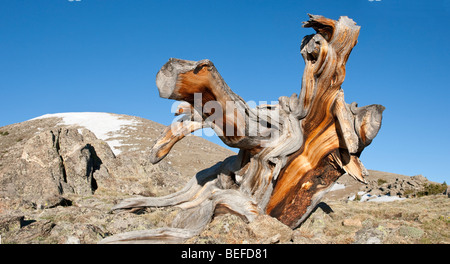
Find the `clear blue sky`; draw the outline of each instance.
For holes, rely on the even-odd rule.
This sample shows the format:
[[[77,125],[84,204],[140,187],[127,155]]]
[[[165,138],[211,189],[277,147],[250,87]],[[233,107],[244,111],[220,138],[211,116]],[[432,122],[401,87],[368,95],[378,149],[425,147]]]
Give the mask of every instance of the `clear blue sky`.
[[[314,33],[312,29],[303,29],[300,22],[308,20],[307,13],[318,14],[335,19],[343,15],[349,16],[361,26],[359,41],[352,53],[347,65],[347,75],[343,87],[347,103],[357,101],[360,106],[376,103],[386,106],[382,128],[372,144],[361,155],[366,168],[410,175],[422,174],[433,181],[450,183],[450,174],[447,166],[450,162],[449,74],[450,4],[445,0],[423,1],[361,0],[355,1],[189,1],[115,0],[1,0],[0,5],[0,126],[20,122],[48,113],[96,111],[135,115],[168,125],[173,119],[170,109],[173,101],[159,98],[155,82],[155,74],[170,57],[192,60],[211,59],[231,88],[248,101],[277,100],[279,96],[299,93],[304,64],[298,51],[303,36]]]

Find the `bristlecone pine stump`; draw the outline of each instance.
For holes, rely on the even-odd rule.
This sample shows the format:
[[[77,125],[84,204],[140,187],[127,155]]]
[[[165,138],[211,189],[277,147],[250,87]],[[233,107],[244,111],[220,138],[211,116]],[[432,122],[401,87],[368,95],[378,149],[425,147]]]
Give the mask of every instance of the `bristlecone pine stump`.
[[[364,183],[368,173],[359,158],[364,148],[370,144],[380,129],[384,107],[380,105],[358,107],[356,103],[346,104],[341,86],[345,77],[345,66],[352,49],[356,44],[360,28],[353,20],[343,16],[337,21],[316,15],[309,15],[309,19],[302,27],[312,27],[317,34],[305,36],[301,44],[301,53],[306,65],[304,70],[300,95],[281,96],[277,105],[262,105],[253,109],[228,87],[212,62],[208,60],[190,61],[171,58],[157,74],[156,81],[160,97],[182,101],[175,114],[184,116],[167,128],[153,146],[150,158],[153,163],[157,163],[166,156],[174,144],[197,129],[211,127],[226,145],[240,149],[239,154],[228,158],[212,167],[196,174],[182,190],[164,197],[137,197],[124,200],[115,206],[113,210],[147,207],[157,207],[176,206],[182,209],[172,223],[172,227],[118,234],[104,239],[101,243],[179,243],[199,233],[211,220],[214,215],[227,212],[239,215],[247,221],[252,221],[258,214],[268,214],[292,228],[298,227],[309,215],[324,195],[339,177],[346,173]]]

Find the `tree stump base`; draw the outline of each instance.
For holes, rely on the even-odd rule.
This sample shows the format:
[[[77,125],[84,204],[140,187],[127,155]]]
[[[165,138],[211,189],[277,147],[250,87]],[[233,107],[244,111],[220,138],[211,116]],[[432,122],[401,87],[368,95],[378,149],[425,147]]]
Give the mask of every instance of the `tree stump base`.
[[[302,27],[312,27],[317,33],[304,37],[301,46],[301,53],[306,65],[304,70],[300,95],[281,96],[277,105],[262,105],[252,109],[228,87],[212,62],[208,60],[192,61],[171,58],[157,74],[156,81],[160,97],[182,101],[175,114],[184,116],[165,130],[152,148],[150,159],[152,163],[157,163],[167,155],[174,144],[197,129],[211,127],[226,145],[240,149],[239,154],[228,158],[194,176],[182,190],[164,197],[139,197],[122,200],[113,210],[147,207],[157,207],[176,206],[183,209],[174,220],[171,228],[164,228],[120,234],[106,238],[100,243],[179,243],[201,232],[215,214],[233,213],[250,222],[258,215],[266,213],[292,228],[296,228],[306,219],[324,195],[341,175],[347,173],[363,184],[368,173],[359,158],[364,148],[370,144],[380,129],[384,107],[380,105],[357,107],[356,103],[346,104],[341,86],[345,77],[345,65],[352,49],[356,45],[360,27],[348,17],[340,17],[338,21],[315,15],[309,15],[309,19]]]

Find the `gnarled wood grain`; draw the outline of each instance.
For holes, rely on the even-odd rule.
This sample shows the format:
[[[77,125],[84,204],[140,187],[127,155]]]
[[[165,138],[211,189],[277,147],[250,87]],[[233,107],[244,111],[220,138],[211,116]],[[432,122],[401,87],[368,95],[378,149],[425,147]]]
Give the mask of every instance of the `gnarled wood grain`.
[[[166,242],[181,241],[200,232],[215,214],[227,212],[237,214],[247,221],[251,221],[259,214],[269,214],[292,228],[298,227],[308,216],[323,196],[340,176],[347,173],[363,183],[368,173],[359,158],[363,149],[370,144],[379,131],[384,107],[380,105],[358,107],[356,103],[346,104],[341,86],[345,78],[345,66],[352,49],[356,44],[360,29],[353,20],[343,16],[337,21],[320,16],[309,15],[310,19],[303,26],[315,29],[316,34],[305,37],[301,44],[301,54],[305,63],[300,95],[281,96],[277,105],[262,105],[252,109],[236,94],[227,85],[212,62],[208,60],[192,61],[171,58],[157,74],[156,83],[161,97],[182,101],[176,112],[183,117],[167,128],[156,142],[151,152],[150,161],[155,163],[164,158],[176,142],[195,130],[205,127],[211,127],[225,144],[241,149],[239,153],[198,174],[179,192],[163,197],[137,197],[124,200],[115,206],[113,210],[141,207],[176,206],[183,209],[174,221],[172,228],[141,232],[134,232],[105,239],[107,243],[134,241],[133,236],[140,242]]]

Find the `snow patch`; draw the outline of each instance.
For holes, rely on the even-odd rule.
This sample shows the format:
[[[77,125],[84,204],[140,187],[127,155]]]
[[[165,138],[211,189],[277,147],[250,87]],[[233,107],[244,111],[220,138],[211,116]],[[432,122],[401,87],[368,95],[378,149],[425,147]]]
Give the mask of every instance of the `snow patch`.
[[[344,189],[346,188],[345,184],[336,183],[331,187],[330,191],[335,191],[339,190]]]
[[[389,202],[394,201],[407,199],[405,198],[400,198],[399,196],[381,195],[376,196],[360,191],[359,193],[358,191],[358,196],[360,196],[360,202]],[[355,200],[356,196],[357,195],[354,195],[350,197],[347,199],[351,201]]]
[[[122,141],[114,138],[126,136],[121,129],[125,127],[133,129],[137,129],[134,126],[138,124],[138,120],[122,119],[117,115],[99,112],[70,112],[68,113],[47,114],[30,120],[49,118],[63,118],[61,125],[75,125],[83,127],[93,132],[96,136],[98,138],[108,143],[115,155],[119,155],[121,152],[118,148],[122,145]]]
[[[394,196],[384,195],[382,196],[378,196],[367,201],[370,202],[389,202],[394,201],[407,199],[405,198],[401,198],[398,196]]]

